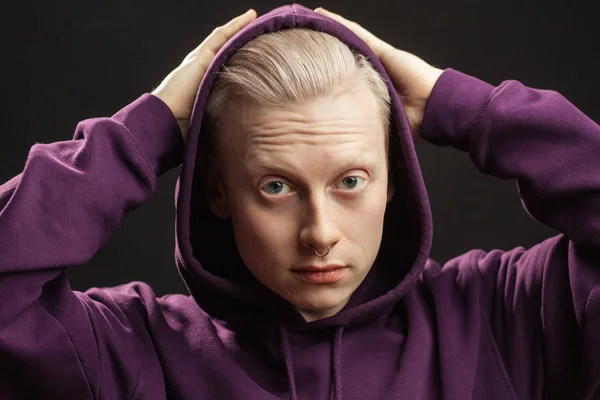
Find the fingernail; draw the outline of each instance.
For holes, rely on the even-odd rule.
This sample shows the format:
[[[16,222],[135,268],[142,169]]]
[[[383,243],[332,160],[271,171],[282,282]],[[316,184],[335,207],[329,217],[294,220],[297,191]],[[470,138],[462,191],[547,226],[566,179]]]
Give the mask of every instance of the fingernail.
[[[245,15],[248,14],[249,14],[254,10],[252,8],[250,9],[247,11],[246,11]]]

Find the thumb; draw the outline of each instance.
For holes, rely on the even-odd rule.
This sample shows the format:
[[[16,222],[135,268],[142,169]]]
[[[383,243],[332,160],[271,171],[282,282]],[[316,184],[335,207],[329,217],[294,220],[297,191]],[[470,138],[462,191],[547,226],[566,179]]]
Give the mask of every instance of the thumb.
[[[328,17],[340,23],[348,28],[369,46],[377,58],[381,58],[384,52],[388,50],[392,46],[376,36],[356,22],[348,20],[340,15],[327,10],[321,7],[317,7],[314,11],[320,14]]]

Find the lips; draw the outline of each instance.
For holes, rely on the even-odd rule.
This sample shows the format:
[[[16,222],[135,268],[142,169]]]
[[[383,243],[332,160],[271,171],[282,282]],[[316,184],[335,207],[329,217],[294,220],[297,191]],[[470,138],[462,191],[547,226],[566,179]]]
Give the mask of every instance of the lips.
[[[342,265],[333,264],[323,265],[325,266],[309,265],[293,269],[297,271],[316,272],[323,272],[330,271],[338,269],[346,268],[346,267]]]
[[[340,282],[348,275],[346,266],[335,264],[323,265],[325,266],[311,265],[292,270],[295,276],[306,283],[313,284],[334,284]]]

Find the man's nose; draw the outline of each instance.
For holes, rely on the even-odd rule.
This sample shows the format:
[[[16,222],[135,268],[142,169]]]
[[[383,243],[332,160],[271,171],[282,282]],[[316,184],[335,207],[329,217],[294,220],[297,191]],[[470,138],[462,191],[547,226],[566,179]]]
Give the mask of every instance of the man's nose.
[[[329,206],[325,197],[318,199],[312,199],[307,202],[305,220],[301,229],[299,237],[300,242],[303,246],[312,251],[316,251],[320,254],[325,254],[332,250],[339,241],[341,236],[335,221],[335,216]]]

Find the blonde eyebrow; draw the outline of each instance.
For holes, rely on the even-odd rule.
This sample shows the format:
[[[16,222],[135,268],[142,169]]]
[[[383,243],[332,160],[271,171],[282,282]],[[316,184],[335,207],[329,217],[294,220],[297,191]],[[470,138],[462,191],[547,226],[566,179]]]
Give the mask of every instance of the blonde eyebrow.
[[[246,161],[244,165],[245,168],[257,168],[263,170],[269,170],[281,172],[284,175],[298,177],[293,168],[289,168],[284,166],[276,165],[263,160],[265,158],[252,153],[246,157]],[[340,171],[344,171],[355,168],[364,167],[371,170],[375,169],[376,165],[376,162],[374,158],[366,155],[366,153],[362,152],[357,154],[352,158],[344,160],[336,170]]]

